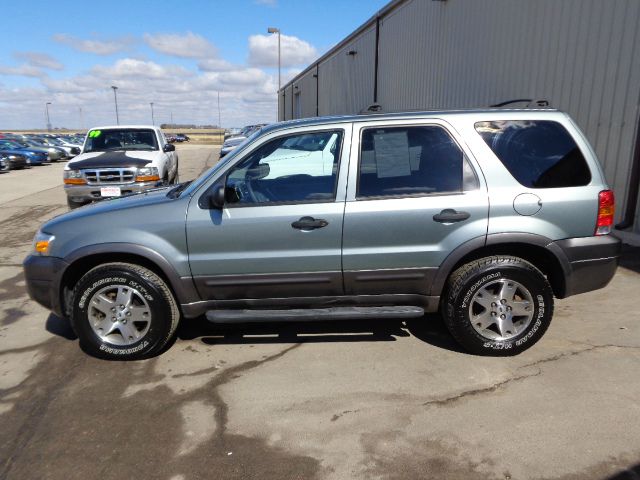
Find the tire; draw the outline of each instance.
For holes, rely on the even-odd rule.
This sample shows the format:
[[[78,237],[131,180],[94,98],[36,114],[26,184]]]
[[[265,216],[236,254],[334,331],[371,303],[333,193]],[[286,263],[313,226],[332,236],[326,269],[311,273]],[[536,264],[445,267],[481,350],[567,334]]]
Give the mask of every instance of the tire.
[[[490,356],[506,356],[519,354],[533,345],[541,338],[549,326],[552,318],[554,305],[553,292],[545,276],[532,264],[518,257],[506,256],[493,256],[480,259],[461,266],[450,276],[447,289],[444,319],[448,329],[457,341],[471,353]]]
[[[67,197],[67,204],[70,210],[72,210],[83,206],[87,204],[88,203],[82,202],[76,202]]]
[[[180,316],[177,305],[172,293],[165,282],[153,272],[138,265],[123,263],[109,263],[94,268],[84,275],[75,286],[71,311],[71,323],[80,340],[80,344],[84,351],[93,356],[104,359],[133,360],[147,358],[161,351],[174,335],[178,325]]]

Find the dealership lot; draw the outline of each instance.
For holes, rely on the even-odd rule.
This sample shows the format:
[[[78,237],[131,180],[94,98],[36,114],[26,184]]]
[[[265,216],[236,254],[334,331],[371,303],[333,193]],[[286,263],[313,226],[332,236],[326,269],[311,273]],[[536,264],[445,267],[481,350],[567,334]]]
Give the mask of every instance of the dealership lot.
[[[547,335],[535,347],[514,358],[481,358],[461,352],[436,315],[410,322],[389,321],[235,326],[211,326],[203,319],[183,323],[176,341],[164,355],[145,361],[128,363],[99,361],[82,353],[68,324],[27,299],[20,266],[39,223],[68,210],[61,183],[62,163],[0,176],[0,314],[0,479],[51,478],[153,478],[183,480],[203,478],[318,479],[380,478],[414,479],[559,478],[569,479],[636,478],[640,473],[640,315],[633,301],[640,291],[640,253],[626,248],[622,267],[608,288],[557,302],[554,320]],[[189,180],[217,160],[217,147],[179,145],[181,180]]]

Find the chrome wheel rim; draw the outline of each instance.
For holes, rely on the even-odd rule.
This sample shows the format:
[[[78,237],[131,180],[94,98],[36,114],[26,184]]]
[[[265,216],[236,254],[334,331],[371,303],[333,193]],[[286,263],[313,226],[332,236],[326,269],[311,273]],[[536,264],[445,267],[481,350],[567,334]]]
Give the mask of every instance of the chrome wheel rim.
[[[151,312],[148,302],[137,289],[122,285],[112,285],[103,288],[94,293],[90,300],[88,308],[88,319],[94,333],[105,343],[118,346],[128,346],[136,343],[146,335],[151,325]]]
[[[534,315],[534,307],[532,295],[523,285],[510,279],[503,278],[489,283],[478,290],[473,297],[469,305],[469,318],[475,331],[485,338],[498,341],[503,341],[511,339],[519,335],[529,327]]]

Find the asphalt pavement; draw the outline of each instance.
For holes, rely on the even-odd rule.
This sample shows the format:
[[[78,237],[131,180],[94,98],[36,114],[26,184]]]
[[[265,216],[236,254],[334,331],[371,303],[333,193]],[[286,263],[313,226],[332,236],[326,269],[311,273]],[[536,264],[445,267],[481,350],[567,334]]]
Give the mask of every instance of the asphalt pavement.
[[[608,288],[556,302],[555,317],[543,340],[516,358],[486,358],[466,354],[458,348],[436,314],[414,321],[334,322],[248,326],[214,326],[201,319],[182,322],[175,342],[163,355],[140,362],[101,361],[84,355],[69,324],[27,298],[21,266],[40,223],[67,210],[62,184],[62,163],[0,175],[0,479],[263,479],[404,479],[640,479],[640,314],[635,303],[640,293],[640,250],[626,248],[622,266]],[[179,145],[181,180],[189,180],[217,160],[217,147]]]

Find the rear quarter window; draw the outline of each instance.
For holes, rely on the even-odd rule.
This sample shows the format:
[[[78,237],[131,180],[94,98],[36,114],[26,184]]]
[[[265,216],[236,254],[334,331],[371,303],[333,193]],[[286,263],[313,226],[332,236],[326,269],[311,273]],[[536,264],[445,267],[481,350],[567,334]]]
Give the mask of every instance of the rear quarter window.
[[[549,121],[525,121],[494,121],[476,122],[475,129],[515,179],[521,184],[530,188],[555,188],[585,186],[591,182],[591,175],[588,165],[581,151],[567,130],[559,122]]]

